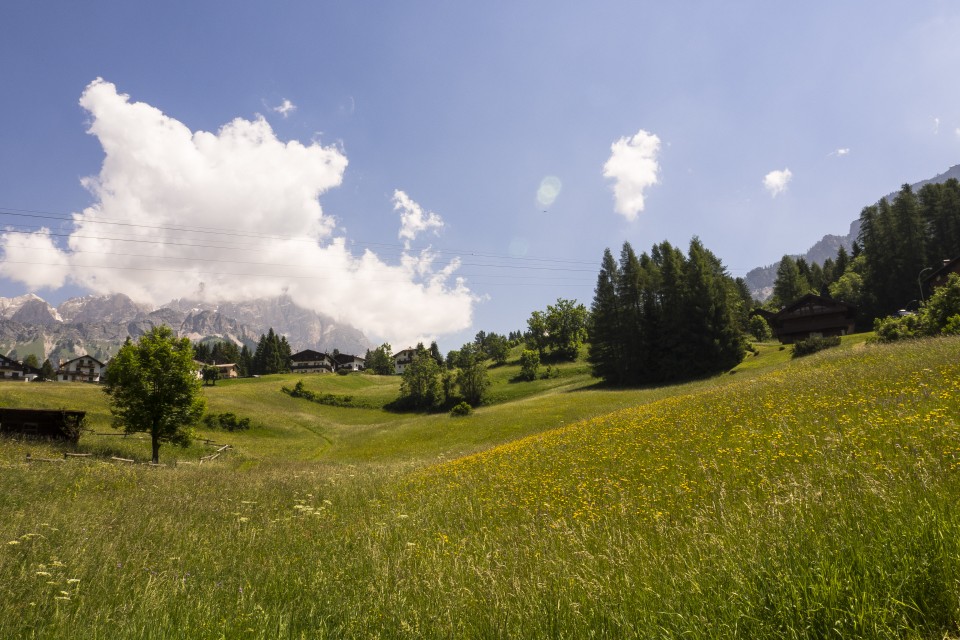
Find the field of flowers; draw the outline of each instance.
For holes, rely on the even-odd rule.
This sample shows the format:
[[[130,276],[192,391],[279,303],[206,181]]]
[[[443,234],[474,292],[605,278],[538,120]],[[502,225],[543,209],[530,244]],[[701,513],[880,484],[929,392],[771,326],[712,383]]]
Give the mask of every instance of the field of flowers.
[[[247,456],[241,448],[219,465],[148,468],[94,462],[26,464],[24,443],[0,441],[0,637],[167,638],[517,637],[683,638],[960,638],[960,339],[943,339],[818,354],[769,369],[645,395],[640,405],[550,429],[466,457],[374,464],[311,461],[294,451],[288,459]],[[507,428],[521,414],[508,403],[483,410]],[[430,424],[468,440],[470,420],[441,422],[432,416]],[[592,397],[572,390],[559,402]],[[282,439],[273,434],[269,450],[280,451]],[[255,454],[255,432],[244,445]]]
[[[960,471],[960,353],[954,340],[919,350],[861,349],[854,357],[824,358],[774,372],[748,382],[668,398],[523,439],[429,469],[420,476],[425,485],[445,484],[458,491],[466,486],[484,486],[492,491],[476,494],[481,505],[497,518],[527,513],[559,521],[595,520],[630,513],[651,521],[683,516],[695,505],[716,501],[729,489],[775,501],[794,492],[799,483],[870,477],[878,481],[908,468],[915,475]]]
[[[943,637],[960,632],[960,388],[960,341],[947,340],[889,348],[867,347],[843,354],[825,354],[747,381],[668,398],[531,437],[419,472],[409,491],[447,499],[453,513],[482,514],[481,539],[505,536],[517,546],[514,562],[554,593],[566,629],[606,629],[609,636],[760,637]],[[467,524],[442,527],[438,536],[447,543],[495,554],[504,550],[478,541]],[[517,635],[550,633],[529,610],[506,624]],[[551,570],[541,571],[522,556],[530,553]],[[528,532],[530,543],[516,538],[518,531]],[[489,584],[491,598],[501,588]]]

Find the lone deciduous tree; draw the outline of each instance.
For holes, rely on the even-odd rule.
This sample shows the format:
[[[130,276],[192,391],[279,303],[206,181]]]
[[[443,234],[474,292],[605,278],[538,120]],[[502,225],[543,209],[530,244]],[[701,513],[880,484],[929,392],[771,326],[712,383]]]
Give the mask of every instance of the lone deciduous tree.
[[[427,349],[420,343],[417,347],[412,360],[403,371],[400,391],[400,401],[411,409],[432,409],[440,406],[444,398],[442,381],[440,377],[440,367]]]
[[[201,382],[196,374],[191,343],[187,338],[177,339],[169,327],[161,326],[142,336],[135,345],[129,339],[111,361],[106,373],[106,383],[103,390],[109,397],[110,410],[114,417],[114,423],[128,433],[147,432],[151,438],[153,463],[159,463],[159,450],[162,443],[171,443],[185,446],[189,444],[191,435],[189,427],[202,417],[205,401],[201,394]]]

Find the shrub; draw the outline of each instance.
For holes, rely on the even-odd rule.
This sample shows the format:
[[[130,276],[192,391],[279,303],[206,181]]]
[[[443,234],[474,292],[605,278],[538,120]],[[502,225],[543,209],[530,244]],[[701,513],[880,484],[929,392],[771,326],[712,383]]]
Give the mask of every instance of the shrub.
[[[913,314],[902,316],[892,316],[884,318],[877,318],[874,322],[875,340],[879,342],[892,342],[905,339],[920,337],[924,333],[923,326],[920,316]]]
[[[960,314],[956,314],[948,318],[942,332],[945,335],[960,335]]]
[[[367,407],[367,403],[356,399],[352,396],[348,395],[341,395],[325,393],[316,393],[305,388],[301,379],[292,390],[285,386],[281,388],[281,391],[292,397],[305,399],[320,404],[329,406],[362,408]]]
[[[521,354],[520,358],[521,370],[519,377],[524,380],[531,381],[535,380],[538,376],[538,372],[540,365],[540,358],[539,353],[535,350],[524,350]]]
[[[251,423],[249,418],[240,418],[231,412],[216,414],[206,414],[202,420],[203,424],[209,429],[222,429],[228,431],[246,430],[250,428]]]
[[[466,416],[471,414],[473,410],[470,404],[464,401],[463,401],[451,408],[450,414],[455,417]]]
[[[938,287],[916,314],[879,318],[874,321],[875,340],[879,342],[891,342],[924,336],[949,335],[960,335],[960,274],[951,274],[944,285]]]
[[[811,354],[829,348],[839,346],[841,342],[841,338],[837,335],[832,337],[813,337],[796,342],[793,347],[792,353],[792,357],[799,357]]]
[[[936,335],[944,332],[953,317],[960,314],[960,274],[951,274],[944,285],[936,288],[920,312],[923,328],[928,335]]]
[[[758,315],[755,315],[749,319],[749,331],[757,341],[762,341],[769,340],[772,336],[772,332],[770,326],[764,318]]]

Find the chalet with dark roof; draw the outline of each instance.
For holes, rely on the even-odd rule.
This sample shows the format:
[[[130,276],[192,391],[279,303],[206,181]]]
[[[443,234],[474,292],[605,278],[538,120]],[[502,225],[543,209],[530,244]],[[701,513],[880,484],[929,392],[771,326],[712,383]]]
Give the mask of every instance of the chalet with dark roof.
[[[307,349],[291,355],[291,373],[329,373],[334,371],[336,367],[336,363],[328,354],[315,351],[316,350]]]
[[[104,372],[105,368],[105,364],[89,355],[84,355],[60,364],[56,374],[57,381],[77,381],[93,383],[99,383]]]
[[[0,379],[8,379],[24,381],[32,381],[41,374],[39,370],[2,355],[0,355]]]
[[[851,304],[812,294],[807,294],[770,317],[769,322],[776,337],[785,345],[813,337],[829,337],[846,335],[854,332],[857,307]]]
[[[339,353],[334,356],[333,358],[335,362],[337,371],[345,370],[350,371],[363,371],[365,364],[364,358],[352,355]]]
[[[413,360],[416,354],[416,349],[408,348],[398,352],[392,356],[395,364],[395,373],[399,375],[404,373],[406,368]]]

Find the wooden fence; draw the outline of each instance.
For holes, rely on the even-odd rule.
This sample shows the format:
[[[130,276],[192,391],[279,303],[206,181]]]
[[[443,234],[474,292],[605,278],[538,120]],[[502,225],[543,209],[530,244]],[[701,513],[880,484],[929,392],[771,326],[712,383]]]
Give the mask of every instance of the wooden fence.
[[[137,460],[113,456],[106,458],[101,458],[95,457],[93,453],[80,453],[64,452],[63,458],[56,458],[34,457],[28,452],[26,455],[26,462],[40,462],[61,463],[68,460],[75,459],[84,459],[107,460],[126,463],[135,464]],[[217,444],[207,439],[203,442],[210,446],[220,447],[214,453],[201,457],[198,464],[209,462],[217,458],[225,451],[232,449],[232,445],[228,444]],[[150,461],[143,463],[150,466],[165,466]],[[189,461],[181,461],[180,464],[194,464]],[[127,435],[125,434],[94,434],[97,435]],[[176,466],[177,462],[176,460],[173,465]]]

